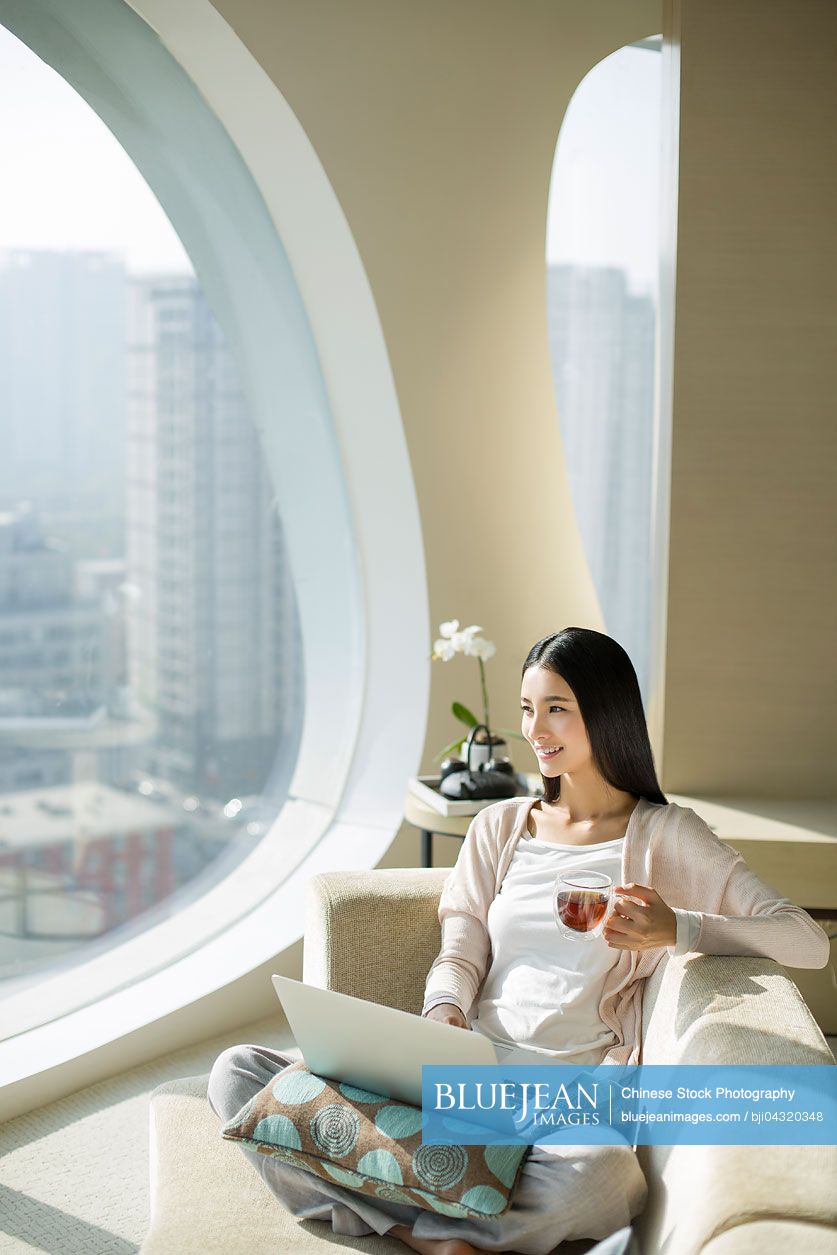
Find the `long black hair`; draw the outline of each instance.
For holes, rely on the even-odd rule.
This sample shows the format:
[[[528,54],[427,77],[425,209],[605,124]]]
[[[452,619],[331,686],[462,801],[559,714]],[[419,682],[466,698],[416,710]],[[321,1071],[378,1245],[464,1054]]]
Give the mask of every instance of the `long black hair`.
[[[531,666],[539,666],[559,674],[573,690],[587,733],[594,765],[603,778],[613,787],[654,803],[669,804],[658,783],[636,672],[626,651],[612,638],[595,630],[576,627],[567,627],[538,641],[530,650],[523,665],[522,676]],[[544,788],[544,802],[555,802],[560,796],[560,777],[546,777],[541,772]]]

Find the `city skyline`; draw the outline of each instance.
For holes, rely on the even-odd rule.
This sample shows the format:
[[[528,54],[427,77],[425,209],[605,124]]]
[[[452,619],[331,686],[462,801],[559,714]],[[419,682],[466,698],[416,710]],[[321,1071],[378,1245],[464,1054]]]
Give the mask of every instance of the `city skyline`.
[[[11,269],[0,268],[0,386],[6,423],[0,484],[0,811],[0,982],[19,983],[89,941],[114,941],[177,893],[181,905],[222,875],[258,842],[284,801],[295,762],[304,705],[303,658],[293,581],[275,494],[236,365],[194,275],[129,279],[119,261],[98,252],[17,252]],[[106,377],[98,370],[103,350],[114,368]]]

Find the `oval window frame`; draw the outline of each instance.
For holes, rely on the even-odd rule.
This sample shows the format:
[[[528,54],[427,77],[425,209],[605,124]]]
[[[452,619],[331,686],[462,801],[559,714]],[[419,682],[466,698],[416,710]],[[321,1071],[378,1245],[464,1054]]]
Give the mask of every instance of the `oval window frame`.
[[[310,141],[278,89],[207,0],[127,5],[121,0],[78,0],[70,11],[57,0],[31,0],[24,5],[2,1],[0,21],[68,81],[91,105],[130,155],[176,228],[245,377],[281,508],[301,619],[306,681],[305,712],[298,757],[287,801],[260,845],[201,899],[120,945],[4,1001],[4,1018],[14,1034],[0,1043],[0,1071],[10,1087],[124,1037],[247,976],[299,939],[303,928],[304,888],[311,874],[334,866],[370,868],[383,856],[401,822],[404,785],[421,756],[429,697],[429,669],[408,662],[430,654],[429,611],[418,504],[392,374],[372,292],[346,219]],[[146,106],[158,123],[145,135],[139,121]],[[300,465],[319,476],[320,491],[312,494]],[[398,668],[399,702],[391,703],[393,668]],[[277,395],[292,403],[293,422],[277,404]],[[277,344],[277,326],[290,338]]]

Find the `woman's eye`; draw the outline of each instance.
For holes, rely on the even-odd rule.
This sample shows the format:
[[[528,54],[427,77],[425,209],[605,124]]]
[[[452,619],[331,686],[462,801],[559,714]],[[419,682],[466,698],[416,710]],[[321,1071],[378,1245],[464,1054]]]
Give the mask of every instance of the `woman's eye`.
[[[553,711],[557,711],[564,712],[566,709],[558,706],[551,706],[550,709],[550,713]],[[526,708],[522,708],[522,715],[530,715],[531,713],[530,709]]]

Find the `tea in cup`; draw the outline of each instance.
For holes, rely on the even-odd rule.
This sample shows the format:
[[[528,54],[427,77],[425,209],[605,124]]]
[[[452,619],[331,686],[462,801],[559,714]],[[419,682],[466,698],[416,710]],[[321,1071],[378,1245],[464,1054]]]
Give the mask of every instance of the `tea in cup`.
[[[557,925],[564,934],[579,940],[590,940],[600,937],[612,906],[614,885],[609,876],[593,871],[581,871],[559,876],[556,881],[553,897],[553,913]]]

